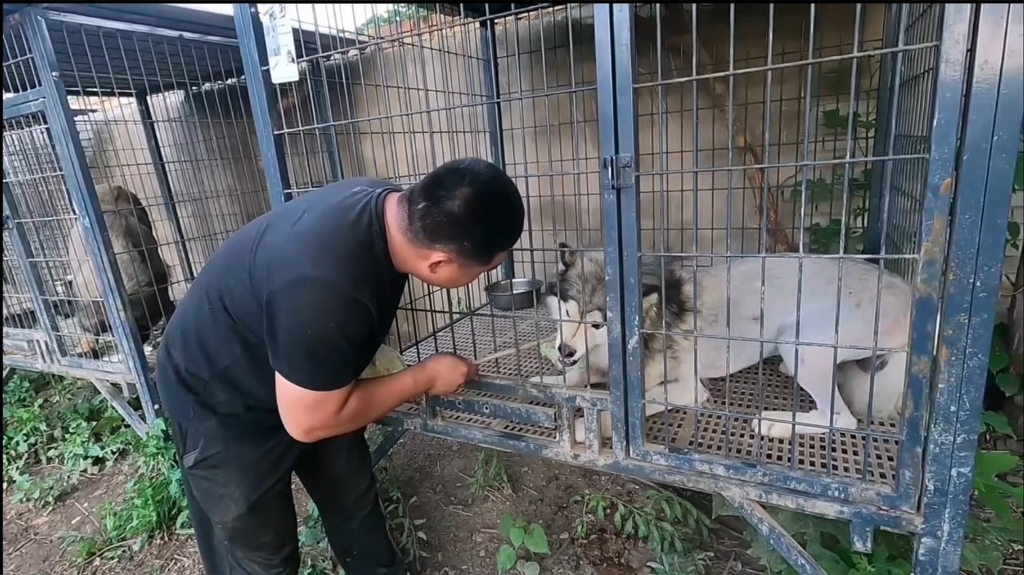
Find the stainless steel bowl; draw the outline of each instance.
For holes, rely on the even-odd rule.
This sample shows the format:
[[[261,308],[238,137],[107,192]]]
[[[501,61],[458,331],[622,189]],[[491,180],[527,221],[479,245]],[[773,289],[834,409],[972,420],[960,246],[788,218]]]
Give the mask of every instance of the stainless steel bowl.
[[[499,310],[509,311],[530,309],[536,305],[539,300],[544,283],[540,280],[532,278],[514,278],[510,280],[501,280],[486,286],[485,292],[491,306]]]

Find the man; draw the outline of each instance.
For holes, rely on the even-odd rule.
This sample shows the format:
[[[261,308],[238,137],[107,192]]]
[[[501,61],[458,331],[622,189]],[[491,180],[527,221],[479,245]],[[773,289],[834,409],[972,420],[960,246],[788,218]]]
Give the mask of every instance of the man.
[[[224,242],[196,278],[165,331],[157,363],[157,387],[179,457],[198,547],[208,575],[296,575],[300,569],[291,476],[295,472],[320,512],[330,545],[348,575],[405,575],[407,569],[391,541],[377,495],[364,428],[403,403],[426,394],[449,395],[477,373],[472,362],[441,353],[395,375],[357,381],[390,329],[409,274],[437,288],[461,288],[498,265],[523,232],[524,204],[514,182],[495,165],[477,158],[449,161],[406,190],[374,178],[346,180],[309,192],[250,222]]]

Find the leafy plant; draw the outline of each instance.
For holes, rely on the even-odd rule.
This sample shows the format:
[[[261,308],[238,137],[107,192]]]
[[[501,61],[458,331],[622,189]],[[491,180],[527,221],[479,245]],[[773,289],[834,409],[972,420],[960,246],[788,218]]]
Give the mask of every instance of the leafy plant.
[[[911,575],[911,559],[913,552],[913,544],[910,537],[885,531],[876,534],[874,547],[870,554],[862,554],[852,551],[852,543],[848,524],[838,521],[789,511],[773,509],[771,513],[777,522],[788,532],[829,575]],[[756,530],[750,528],[746,534],[751,546],[748,554],[757,559],[771,575],[799,575]]]
[[[82,475],[98,473],[131,448],[137,437],[101,395],[87,382],[39,374],[5,370],[4,405],[4,488],[12,488],[12,500],[42,506],[51,505],[76,484]]]
[[[645,542],[657,554],[682,553],[687,550],[686,541],[691,540],[703,540],[709,536],[710,519],[686,500],[670,492],[658,489],[647,490],[640,502],[633,504],[612,496],[585,491],[575,496],[572,501],[582,504],[582,513],[575,523],[576,538],[587,538],[595,520],[609,520],[619,534],[626,537],[635,537]]]
[[[69,534],[65,542],[76,544],[76,557],[83,562],[97,557],[114,558],[128,551],[142,549],[159,536],[171,534],[189,534],[191,529],[183,483],[174,448],[163,420],[157,420],[152,431],[134,446],[132,462],[134,474],[125,487],[123,495],[118,500],[106,503],[101,509],[100,532],[96,535]]]
[[[859,169],[853,165],[842,173],[835,173],[830,177],[804,178],[792,186],[787,196],[792,202],[805,202],[814,212],[824,204],[831,210],[846,195],[848,212],[840,217],[829,217],[828,222],[812,221],[808,226],[809,251],[819,253],[835,253],[842,243],[846,252],[862,252],[872,177],[872,170],[869,164]],[[820,110],[818,124],[826,134],[835,137],[847,137],[854,157],[867,158],[871,156],[869,147],[874,140],[877,124],[875,116],[878,103],[870,100],[864,105],[864,114],[856,110],[845,112],[838,107]],[[821,85],[830,87],[833,93],[847,97],[850,91],[851,63],[844,63],[822,73]],[[860,59],[860,65],[868,70],[867,86],[875,86],[880,68],[874,57]],[[847,218],[845,228],[842,219]]]
[[[476,497],[492,491],[507,493],[511,491],[511,485],[506,468],[501,460],[499,453],[495,450],[483,447],[478,453],[473,475],[470,484],[471,491]]]
[[[1001,477],[1015,470],[1019,471],[1021,458],[1008,452],[981,450],[976,455],[973,482],[975,496],[985,509],[985,513],[972,515],[969,521],[961,567],[969,573],[981,573],[983,567],[996,574],[1001,571],[1006,551],[1015,548],[1020,549],[1024,536],[1024,520],[1021,515],[1024,508],[1024,486],[1012,486]]]
[[[301,561],[299,575],[330,575],[334,573],[331,557],[331,551],[323,527],[318,508],[311,504],[309,511],[300,523],[298,530],[298,538],[301,551]]]
[[[376,468],[381,502],[392,533],[406,560],[418,566],[420,558],[426,555],[420,544],[428,539],[421,526],[426,523],[426,519],[414,518],[411,509],[417,502],[417,497],[412,497],[407,500],[391,479],[388,466],[383,463]]]
[[[537,523],[530,522],[520,517],[515,517],[507,512],[502,515],[499,525],[499,532],[503,539],[508,541],[500,546],[497,555],[497,570],[499,574],[509,573],[514,567],[516,572],[522,575],[539,575],[540,567],[535,556],[551,554],[547,535],[543,527]]]
[[[679,553],[664,554],[656,560],[647,563],[647,567],[651,569],[652,575],[706,575],[711,559],[714,555],[710,552],[693,549],[687,552]]]

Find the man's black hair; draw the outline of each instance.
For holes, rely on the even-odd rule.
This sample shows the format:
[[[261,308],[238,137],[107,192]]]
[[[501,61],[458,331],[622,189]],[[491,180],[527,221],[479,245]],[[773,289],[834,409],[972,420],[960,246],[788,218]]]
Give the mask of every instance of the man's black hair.
[[[407,233],[412,241],[422,247],[444,250],[456,258],[475,265],[485,265],[493,261],[496,255],[509,249],[517,242],[523,230],[525,215],[523,200],[517,187],[508,175],[493,163],[479,158],[462,158],[442,164],[405,192]]]

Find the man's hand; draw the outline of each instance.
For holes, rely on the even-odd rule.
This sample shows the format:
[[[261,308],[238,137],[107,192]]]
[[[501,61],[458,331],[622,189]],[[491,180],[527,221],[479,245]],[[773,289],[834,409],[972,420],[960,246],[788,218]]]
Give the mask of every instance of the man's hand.
[[[477,366],[471,362],[454,354],[440,353],[430,357],[417,366],[423,370],[426,393],[433,395],[448,395],[454,393],[464,384],[477,375]]]

